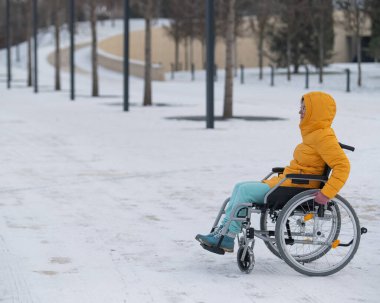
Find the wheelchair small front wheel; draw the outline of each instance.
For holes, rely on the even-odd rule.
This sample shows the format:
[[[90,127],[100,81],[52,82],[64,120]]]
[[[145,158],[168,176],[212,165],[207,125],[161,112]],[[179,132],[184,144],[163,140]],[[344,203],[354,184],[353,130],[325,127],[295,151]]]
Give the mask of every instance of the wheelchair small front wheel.
[[[325,276],[333,274],[345,267],[351,260],[354,256],[358,248],[360,241],[360,226],[359,221],[355,212],[351,206],[345,199],[338,195],[329,202],[329,206],[325,211],[324,215],[320,216],[318,211],[320,206],[315,203],[314,199],[316,190],[308,190],[290,200],[282,210],[277,221],[275,235],[277,247],[280,254],[284,261],[295,270],[303,274],[311,276]]]
[[[240,246],[237,253],[237,261],[239,269],[243,272],[247,274],[249,274],[253,269],[255,264],[255,260],[253,251],[251,247],[247,247],[247,250],[245,255],[243,259],[243,255],[245,247],[245,246]]]

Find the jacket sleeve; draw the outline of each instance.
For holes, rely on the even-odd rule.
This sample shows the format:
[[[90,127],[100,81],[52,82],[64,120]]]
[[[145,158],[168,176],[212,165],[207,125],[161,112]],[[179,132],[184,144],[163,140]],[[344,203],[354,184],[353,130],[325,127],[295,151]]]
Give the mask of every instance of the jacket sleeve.
[[[350,170],[350,163],[346,155],[340,146],[335,135],[333,131],[332,131],[322,133],[316,145],[317,151],[326,164],[332,169],[332,173],[329,179],[325,184],[321,191],[324,195],[331,199],[338,193],[345,183],[348,178]]]

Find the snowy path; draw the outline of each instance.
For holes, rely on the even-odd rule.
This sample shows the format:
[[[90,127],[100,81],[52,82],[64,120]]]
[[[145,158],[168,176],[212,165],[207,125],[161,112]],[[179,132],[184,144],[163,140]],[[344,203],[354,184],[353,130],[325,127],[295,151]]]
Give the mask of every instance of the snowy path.
[[[301,78],[289,84],[279,82],[275,88],[257,82],[242,86],[235,82],[235,114],[277,116],[287,120],[271,122],[230,121],[216,124],[216,130],[204,130],[204,123],[169,120],[164,118],[179,115],[200,115],[204,113],[204,84],[200,79],[192,84],[184,75],[174,82],[154,83],[154,101],[169,104],[173,106],[146,108],[132,105],[130,113],[124,113],[113,103],[122,102],[120,98],[88,98],[90,83],[87,77],[78,75],[79,96],[76,102],[69,102],[67,91],[55,94],[51,90],[52,68],[46,63],[43,67],[44,74],[41,78],[42,92],[36,96],[27,88],[6,89],[2,82],[0,89],[0,302],[18,302],[221,302],[378,302],[380,271],[379,216],[380,141],[376,135],[380,130],[380,89],[375,78],[366,82],[370,88],[348,94],[327,86],[337,101],[338,113],[334,128],[341,142],[356,146],[357,150],[349,155],[352,166],[350,179],[342,191],[358,212],[361,223],[369,229],[353,261],[337,275],[324,278],[311,278],[300,275],[269,253],[261,241],[255,242],[256,266],[251,275],[241,274],[236,264],[236,253],[218,257],[202,249],[194,239],[195,234],[208,231],[220,205],[237,181],[261,179],[272,166],[286,165],[291,158],[293,148],[300,140],[297,111],[300,97],[304,92]],[[103,73],[101,87],[103,95],[120,95],[122,81]],[[141,104],[142,81],[131,79],[132,103]],[[223,85],[220,80],[216,85],[216,112],[220,114]],[[23,77],[23,69],[15,69],[15,77]],[[379,66],[372,66],[370,70],[380,76]],[[41,61],[50,49],[41,50]],[[0,65],[0,75],[5,73],[4,67]]]

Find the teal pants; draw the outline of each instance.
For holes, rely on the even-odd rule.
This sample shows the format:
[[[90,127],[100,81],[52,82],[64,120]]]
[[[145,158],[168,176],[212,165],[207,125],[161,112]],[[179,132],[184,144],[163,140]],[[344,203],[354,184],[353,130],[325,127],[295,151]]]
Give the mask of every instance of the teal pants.
[[[271,188],[266,184],[261,182],[249,181],[251,182],[241,182],[236,184],[233,190],[230,200],[227,205],[225,216],[222,222],[222,225],[225,225],[233,209],[237,204],[242,203],[264,203],[264,198],[266,194]],[[229,227],[229,232],[236,234],[240,232],[241,228],[241,222],[232,221]],[[236,213],[233,215],[236,216]]]

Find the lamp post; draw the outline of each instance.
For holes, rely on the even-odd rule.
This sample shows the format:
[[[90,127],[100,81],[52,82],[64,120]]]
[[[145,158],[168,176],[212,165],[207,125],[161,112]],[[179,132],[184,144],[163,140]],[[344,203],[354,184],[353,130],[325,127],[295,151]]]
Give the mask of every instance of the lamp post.
[[[6,54],[7,60],[7,88],[10,89],[11,87],[11,51],[10,46],[11,48],[10,41],[10,0],[7,0],[6,3],[6,36],[7,52],[7,56]]]
[[[34,54],[33,52],[34,57],[33,72],[34,70],[33,76],[34,74],[34,92],[38,94],[38,52],[37,54],[38,48],[38,36],[37,38],[38,32],[38,0],[33,0],[33,40]]]
[[[214,55],[215,43],[214,20],[214,0],[207,0],[206,22],[207,32],[207,70],[206,93],[206,127],[209,128],[214,128],[214,67]]]
[[[75,0],[68,0],[69,12],[69,19],[70,39],[70,98],[73,102],[75,99],[75,68],[74,53],[75,47],[74,42],[75,27],[74,29],[75,15]]]
[[[124,0],[124,111],[129,111],[129,0]]]

